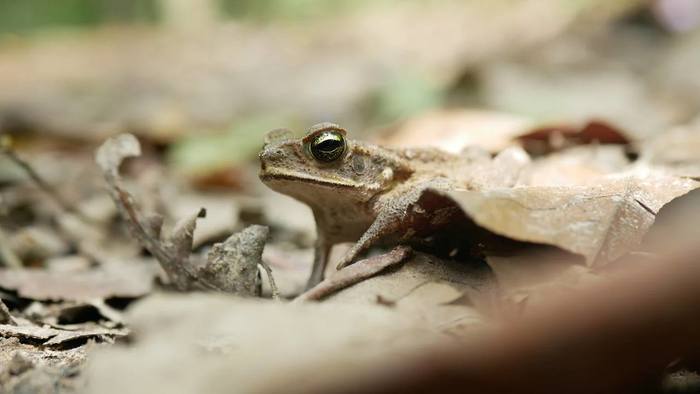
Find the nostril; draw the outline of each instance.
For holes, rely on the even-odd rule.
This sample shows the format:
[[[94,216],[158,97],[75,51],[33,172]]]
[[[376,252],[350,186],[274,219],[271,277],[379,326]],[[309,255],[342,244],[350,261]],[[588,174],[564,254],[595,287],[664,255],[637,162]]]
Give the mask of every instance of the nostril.
[[[260,156],[262,160],[271,161],[280,160],[283,156],[283,152],[281,149],[277,148],[275,149],[267,149],[262,152]]]

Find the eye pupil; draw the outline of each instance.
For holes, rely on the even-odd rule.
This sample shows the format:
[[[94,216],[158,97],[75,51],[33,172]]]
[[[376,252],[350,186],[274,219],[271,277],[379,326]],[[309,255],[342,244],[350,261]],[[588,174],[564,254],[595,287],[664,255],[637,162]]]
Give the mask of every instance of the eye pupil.
[[[317,149],[323,152],[331,152],[341,147],[341,143],[339,141],[333,140],[325,140],[321,142],[317,145]]]
[[[329,131],[322,133],[316,137],[311,145],[311,153],[317,160],[325,162],[331,162],[336,160],[341,157],[345,150],[346,144],[344,137],[340,133]]]

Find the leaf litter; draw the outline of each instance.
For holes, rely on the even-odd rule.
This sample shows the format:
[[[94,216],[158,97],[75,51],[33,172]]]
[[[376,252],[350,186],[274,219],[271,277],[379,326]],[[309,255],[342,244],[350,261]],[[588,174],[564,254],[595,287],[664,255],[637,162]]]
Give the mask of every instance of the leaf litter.
[[[118,172],[125,158],[140,155],[139,142],[131,135],[120,135],[108,141],[96,155],[120,215],[144,249],[149,250],[166,276],[161,275],[152,258],[144,256],[129,264],[94,264],[90,257],[84,263],[56,262],[54,270],[0,270],[0,288],[12,295],[0,331],[5,340],[18,340],[12,348],[38,347],[44,351],[80,351],[83,358],[93,342],[109,344],[127,336],[135,343],[90,351],[91,366],[84,372],[89,381],[87,389],[101,392],[130,391],[156,384],[152,371],[174,371],[184,367],[173,360],[188,360],[192,374],[168,381],[172,393],[202,390],[204,382],[215,382],[220,390],[234,383],[246,391],[268,392],[286,386],[292,376],[320,369],[325,374],[311,385],[298,384],[293,390],[317,389],[350,373],[361,374],[407,354],[418,355],[427,349],[472,337],[501,321],[509,321],[557,294],[568,294],[600,280],[602,270],[639,248],[642,240],[662,206],[699,186],[696,181],[664,172],[664,168],[630,162],[621,146],[582,145],[565,148],[530,160],[513,139],[512,147],[494,163],[494,171],[482,174],[483,191],[425,191],[450,201],[480,230],[528,247],[525,252],[483,250],[465,262],[400,248],[386,254],[376,255],[329,276],[324,283],[295,299],[299,307],[255,298],[262,296],[263,270],[267,281],[289,272],[274,269],[292,255],[281,253],[266,263],[262,251],[269,239],[272,252],[282,241],[265,226],[252,225],[218,243],[196,246],[193,240],[203,209],[175,222],[167,232],[162,226],[172,219],[143,212]],[[16,386],[31,372],[58,381],[66,377],[36,365],[9,380]],[[130,308],[127,319],[113,301],[146,298],[145,304]],[[120,379],[135,357],[144,370],[127,381]],[[194,295],[191,291],[214,291],[252,298],[248,300],[211,295]],[[175,318],[175,331],[166,334],[156,321]],[[189,293],[181,296],[161,292],[159,282]],[[243,367],[242,361],[255,356],[266,367]],[[300,358],[299,346],[326,349]],[[277,327],[285,327],[284,341],[280,339]],[[260,380],[261,371],[277,378]],[[196,310],[184,306],[197,299]],[[273,348],[269,346],[270,337],[278,337]],[[245,320],[229,321],[237,313]],[[489,187],[489,178],[501,177]],[[508,189],[499,185],[516,183]],[[386,344],[379,351],[375,343]],[[239,373],[226,375],[233,368]]]
[[[11,392],[36,392],[51,387],[102,393],[158,390],[173,392],[289,392],[338,392],[349,379],[381,376],[392,383],[392,372],[415,360],[438,368],[453,359],[437,351],[475,342],[496,346],[502,352],[480,353],[478,363],[463,362],[459,367],[489,364],[500,355],[519,355],[518,327],[524,327],[523,341],[547,345],[546,336],[537,336],[537,327],[559,327],[564,338],[572,327],[557,319],[559,314],[575,321],[579,296],[591,321],[610,322],[593,312],[609,305],[603,297],[591,301],[591,289],[620,272],[664,264],[672,253],[647,241],[665,207],[694,198],[698,184],[697,125],[692,122],[656,136],[676,119],[645,91],[644,82],[627,69],[602,65],[582,73],[559,61],[558,44],[537,51],[534,62],[511,60],[475,70],[480,107],[507,109],[519,115],[489,110],[436,110],[414,117],[387,129],[377,140],[392,146],[440,145],[457,153],[476,146],[487,155],[506,151],[493,167],[475,175],[484,187],[479,190],[425,191],[425,200],[440,198],[463,215],[448,231],[466,237],[486,234],[475,243],[408,249],[395,243],[372,251],[367,258],[335,274],[309,292],[301,295],[314,235],[307,208],[248,186],[243,179],[255,178],[244,157],[233,157],[236,194],[202,189],[226,184],[214,168],[186,185],[161,166],[163,157],[153,149],[151,137],[116,135],[100,148],[97,158],[108,193],[84,187],[76,193],[58,177],[67,163],[99,171],[81,160],[63,160],[51,170],[52,156],[27,155],[26,166],[49,187],[27,187],[26,178],[12,178],[2,197],[0,245],[4,267],[0,272],[0,387]],[[535,356],[498,373],[525,374],[540,361]],[[649,296],[645,305],[621,304],[643,317],[645,307],[658,312]],[[684,375],[668,359],[666,385]],[[598,103],[595,88],[612,83],[611,95]],[[578,338],[600,338],[595,329],[576,332]],[[345,92],[338,107],[351,107],[353,92]],[[566,301],[556,314],[548,314],[547,304]],[[219,147],[217,157],[207,158],[217,162],[229,152]],[[404,373],[406,381],[431,374]],[[624,292],[633,286],[621,281],[613,283]],[[252,151],[253,139],[247,134],[246,151]],[[85,184],[101,179],[91,174]],[[628,359],[618,365],[637,365]]]

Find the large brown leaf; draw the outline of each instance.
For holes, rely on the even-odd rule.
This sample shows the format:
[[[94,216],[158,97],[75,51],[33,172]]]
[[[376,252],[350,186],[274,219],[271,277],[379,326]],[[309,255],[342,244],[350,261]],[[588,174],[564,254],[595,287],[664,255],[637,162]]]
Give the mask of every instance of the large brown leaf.
[[[502,236],[519,241],[550,245],[584,256],[588,265],[615,260],[639,245],[644,235],[653,223],[656,214],[663,205],[697,187],[699,182],[669,176],[653,174],[646,176],[612,177],[602,178],[601,184],[593,186],[543,187],[535,186],[479,191],[453,191],[449,192],[431,191],[453,199],[471,220],[484,229]]]

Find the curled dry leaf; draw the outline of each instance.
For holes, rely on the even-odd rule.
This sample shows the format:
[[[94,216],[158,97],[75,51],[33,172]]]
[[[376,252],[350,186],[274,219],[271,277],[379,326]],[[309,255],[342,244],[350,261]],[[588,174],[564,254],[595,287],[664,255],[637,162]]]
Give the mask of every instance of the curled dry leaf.
[[[491,232],[519,241],[550,245],[584,256],[588,264],[601,263],[615,260],[639,245],[644,235],[654,221],[655,215],[664,204],[698,187],[698,182],[664,175],[652,174],[648,176],[609,178],[595,186],[545,187],[521,187],[480,191],[460,191],[442,192],[435,190],[427,192],[448,197],[458,205],[468,217],[481,227]]]
[[[98,150],[96,156],[96,161],[101,168],[108,184],[108,190],[120,213],[130,228],[132,235],[157,259],[172,282],[179,290],[185,290],[189,288],[194,280],[193,275],[187,271],[189,264],[189,257],[191,250],[193,229],[196,216],[180,223],[173,232],[174,236],[164,242],[153,236],[160,233],[160,228],[155,228],[153,224],[163,222],[150,215],[147,219],[136,207],[133,196],[122,186],[118,168],[126,158],[139,156],[141,152],[140,144],[132,134],[123,134],[107,140]],[[188,232],[188,222],[192,229]],[[188,250],[185,256],[183,250]],[[197,216],[203,213],[200,211]]]
[[[196,248],[205,244],[218,241],[232,233],[236,226],[239,214],[237,204],[230,192],[214,193],[216,192],[200,193],[189,193],[177,190],[171,193],[164,195],[162,199],[166,210],[173,217],[183,217],[198,211],[200,207],[206,207],[209,212],[216,213],[202,218],[198,218],[193,240],[193,247]]]
[[[109,191],[122,216],[131,229],[131,233],[156,257],[168,276],[179,289],[183,290],[187,288],[190,276],[184,265],[188,263],[192,242],[191,238],[194,227],[196,216],[179,223],[174,232],[174,237],[181,237],[177,239],[171,238],[167,246],[160,242],[159,236],[161,231],[162,218],[156,215],[145,216],[140,213],[134,203],[133,198],[121,185],[119,167],[126,158],[139,156],[141,152],[140,145],[135,137],[129,134],[122,134],[106,141],[97,151],[96,160],[103,172],[109,187]],[[177,252],[186,249],[186,255]],[[200,211],[197,216],[203,213]],[[188,231],[191,226],[192,230]]]
[[[156,214],[144,215],[137,207],[132,196],[122,187],[118,169],[123,159],[140,155],[140,146],[136,138],[129,134],[123,134],[107,140],[98,150],[96,159],[104,174],[110,194],[132,233],[146,249],[154,255],[176,288],[182,291],[189,290],[213,290],[248,296],[259,295],[259,285],[258,266],[261,262],[262,249],[268,234],[267,228],[254,226],[232,236],[222,244],[215,245],[204,266],[197,267],[191,258],[194,235],[198,218],[206,217],[206,211],[202,208],[195,214],[180,220],[174,227],[169,236],[162,239],[161,234],[163,218]]]

